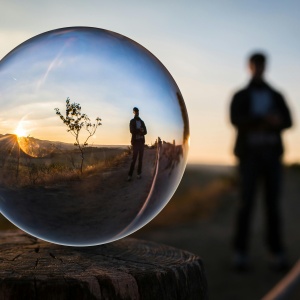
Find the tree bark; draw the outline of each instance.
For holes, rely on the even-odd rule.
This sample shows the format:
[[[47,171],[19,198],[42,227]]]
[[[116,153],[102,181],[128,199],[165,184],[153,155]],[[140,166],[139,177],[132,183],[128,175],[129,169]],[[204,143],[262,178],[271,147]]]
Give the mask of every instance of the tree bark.
[[[0,299],[6,300],[15,299],[22,300],[37,299],[53,299],[57,300],[64,299],[142,299],[161,300],[168,299],[172,300],[179,299],[207,299],[207,284],[202,261],[198,256],[188,252],[152,242],[127,238],[105,245],[83,248],[62,246],[48,243],[37,239],[18,230],[0,232]]]

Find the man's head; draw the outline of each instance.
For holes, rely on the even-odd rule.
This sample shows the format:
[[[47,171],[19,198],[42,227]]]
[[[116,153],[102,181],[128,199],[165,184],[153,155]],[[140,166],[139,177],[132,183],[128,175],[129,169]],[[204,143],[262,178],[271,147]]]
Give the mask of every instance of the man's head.
[[[266,55],[262,53],[253,53],[249,58],[249,62],[248,60],[249,66],[249,68],[253,79],[256,80],[262,80],[265,69],[266,63]]]
[[[139,109],[136,107],[134,107],[133,110],[134,115],[138,117],[139,115]]]

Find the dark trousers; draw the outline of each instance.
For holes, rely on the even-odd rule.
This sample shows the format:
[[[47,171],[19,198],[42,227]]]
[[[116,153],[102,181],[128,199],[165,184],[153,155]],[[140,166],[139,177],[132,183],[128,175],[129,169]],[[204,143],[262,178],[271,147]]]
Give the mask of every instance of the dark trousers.
[[[132,147],[133,149],[133,153],[132,160],[130,168],[128,175],[131,176],[132,176],[137,158],[138,156],[138,165],[137,174],[140,175],[142,171],[142,165],[144,149],[144,142],[140,141],[142,142],[136,141],[138,142],[133,143]]]
[[[240,159],[239,165],[240,183],[240,204],[237,215],[236,224],[236,230],[234,238],[234,249],[245,254],[248,249],[248,243],[250,230],[250,226],[254,204],[255,192],[256,192],[258,180],[261,179],[264,187],[264,200],[266,223],[266,242],[270,251],[273,253],[277,253],[283,251],[283,246],[281,238],[281,227],[280,212],[278,203],[281,186],[282,169],[281,160],[277,155],[270,153],[266,153],[262,154],[258,153],[252,153]]]

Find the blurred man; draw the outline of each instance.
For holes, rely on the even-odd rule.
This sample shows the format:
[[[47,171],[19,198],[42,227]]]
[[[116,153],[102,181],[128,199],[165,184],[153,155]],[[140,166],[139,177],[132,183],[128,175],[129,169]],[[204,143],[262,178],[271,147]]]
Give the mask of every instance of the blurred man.
[[[234,152],[239,160],[240,190],[240,204],[237,216],[234,240],[234,248],[235,252],[234,265],[237,269],[242,270],[248,268],[248,244],[250,229],[250,225],[258,179],[262,179],[264,185],[266,217],[266,242],[272,258],[272,266],[277,269],[283,269],[287,267],[287,261],[281,234],[281,225],[279,205],[279,197],[281,186],[281,176],[282,170],[281,159],[283,152],[281,133],[284,129],[291,127],[292,123],[289,110],[282,95],[265,82],[264,78],[264,74],[266,63],[266,56],[261,53],[255,53],[249,57],[249,69],[252,77],[249,84],[243,89],[237,92],[234,96],[231,103],[230,112],[231,121],[237,130],[237,137]]]
[[[141,177],[142,167],[143,155],[144,151],[145,137],[143,137],[147,134],[147,130],[144,122],[140,119],[139,114],[139,109],[136,107],[133,108],[134,117],[135,118],[131,119],[129,127],[130,127],[130,132],[132,135],[131,142],[133,153],[132,160],[130,168],[128,175],[128,181],[131,181],[137,157],[139,157],[138,164],[137,174],[137,178],[140,179]]]

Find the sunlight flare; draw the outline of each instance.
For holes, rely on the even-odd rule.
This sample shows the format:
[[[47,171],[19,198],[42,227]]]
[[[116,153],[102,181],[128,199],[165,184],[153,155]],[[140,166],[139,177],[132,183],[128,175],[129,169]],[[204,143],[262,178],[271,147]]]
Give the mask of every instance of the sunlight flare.
[[[18,137],[24,137],[28,136],[28,132],[24,127],[22,123],[23,122],[20,122],[14,132]]]

